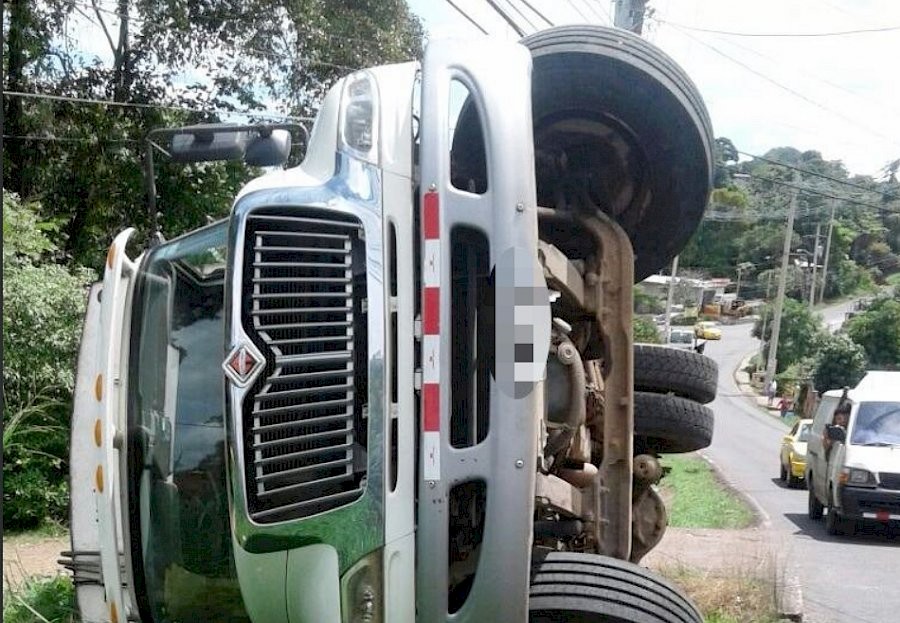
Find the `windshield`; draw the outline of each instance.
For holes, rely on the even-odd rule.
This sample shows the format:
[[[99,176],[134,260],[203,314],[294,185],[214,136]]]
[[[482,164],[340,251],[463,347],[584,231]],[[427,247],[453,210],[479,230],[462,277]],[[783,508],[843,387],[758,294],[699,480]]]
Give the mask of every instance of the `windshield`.
[[[670,343],[691,343],[693,339],[693,334],[685,332],[672,332],[669,339]]]
[[[855,418],[850,443],[860,445],[900,445],[900,402],[861,402]]]
[[[800,425],[799,433],[797,439],[800,442],[808,442],[810,437],[811,423],[805,423]]]
[[[247,621],[234,567],[225,475],[224,382],[220,365],[224,358],[224,295],[226,223],[222,222],[153,249],[142,265],[136,280],[129,380],[129,509],[136,575],[135,581],[142,617],[155,621],[187,621],[208,620]]]

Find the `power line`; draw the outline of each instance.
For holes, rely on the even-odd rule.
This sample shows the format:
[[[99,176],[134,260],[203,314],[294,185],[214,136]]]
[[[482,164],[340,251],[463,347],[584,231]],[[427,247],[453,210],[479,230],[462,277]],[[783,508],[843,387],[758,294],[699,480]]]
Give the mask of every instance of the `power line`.
[[[179,112],[186,112],[227,115],[229,114],[274,119],[280,119],[298,121],[307,121],[311,119],[273,113],[245,111],[237,111],[221,109],[207,109],[179,106],[133,102],[122,102],[107,100],[25,92],[4,90],[3,95],[9,97],[18,97],[86,104],[93,104],[117,107],[164,110]]]
[[[878,194],[890,198],[894,196],[889,193],[871,189],[859,184],[844,180],[789,164],[768,158],[737,150],[737,153],[756,159],[793,170],[812,176],[817,177],[874,194]]]
[[[602,23],[604,20],[603,16],[598,12],[588,0],[581,0],[582,3],[592,15],[596,16],[597,20]],[[574,2],[574,0],[571,1]]]
[[[480,31],[485,35],[489,35],[489,32],[486,30],[467,13],[460,8],[453,0],[446,0],[449,5],[453,8],[461,15],[465,18]]]
[[[522,0],[523,4],[539,17],[551,27],[553,27],[554,23],[546,17],[546,16],[527,0]]]
[[[537,31],[538,29],[532,21],[519,9],[517,5],[513,4],[512,0],[505,0],[507,4],[531,27],[532,31]]]
[[[614,20],[608,9],[601,4],[601,0],[595,0],[596,4],[605,16],[607,19],[609,24],[612,25]]]
[[[805,77],[810,78],[837,90],[841,91],[859,99],[859,100],[871,105],[878,105],[895,114],[900,114],[900,109],[896,109],[882,101],[866,98],[861,94],[846,87],[814,73],[807,68],[794,65],[794,68]],[[715,37],[720,41],[727,44],[741,49],[777,65],[782,65],[786,62],[784,58],[774,58],[755,49],[741,44],[736,41],[722,37]]]
[[[690,26],[656,18],[659,22],[667,24],[677,28],[683,28],[692,31],[742,37],[783,37],[787,38],[800,37],[822,37],[843,36],[861,34],[886,32],[900,30],[900,25],[882,27],[841,31],[810,33],[753,33],[721,30]]]
[[[46,136],[38,135],[9,135],[5,134],[1,136],[5,139],[35,141],[42,142],[79,143],[85,143],[96,144],[100,143],[111,144],[138,144],[141,142],[133,139],[97,139],[87,138]]]
[[[568,0],[568,4],[578,13],[585,22],[585,23],[589,23],[590,21],[588,17],[576,6],[574,0]]]
[[[900,214],[900,211],[887,208],[883,206],[878,206],[846,197],[827,193],[822,191],[805,186],[792,184],[792,183],[763,176],[755,175],[751,174],[751,179],[757,179],[796,189],[803,192],[830,198],[849,203],[869,208],[883,213],[892,214]]]
[[[485,0],[490,7],[509,25],[518,36],[525,36],[524,32],[518,24],[497,4],[496,0]]]
[[[678,32],[741,67],[747,71],[757,76],[802,100],[836,116],[876,136],[896,145],[900,145],[896,140],[858,122],[853,118],[828,107],[785,85],[729,55],[710,44],[684,31],[677,25],[654,18],[658,22],[670,25]]]

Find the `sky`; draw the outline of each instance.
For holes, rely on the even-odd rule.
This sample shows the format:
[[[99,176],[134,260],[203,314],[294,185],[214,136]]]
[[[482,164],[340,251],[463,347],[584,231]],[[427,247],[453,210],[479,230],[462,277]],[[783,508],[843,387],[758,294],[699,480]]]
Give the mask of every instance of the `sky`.
[[[879,176],[887,163],[900,158],[900,0],[650,0],[647,5],[653,16],[645,22],[643,36],[664,50],[686,70],[702,93],[712,119],[715,135],[730,138],[739,150],[759,155],[774,147],[787,146],[820,151],[827,160],[842,160],[851,174]],[[614,4],[606,0],[493,0],[528,32],[549,26],[527,7],[534,7],[556,25],[576,23],[610,24]],[[485,36],[446,0],[407,0],[413,12],[421,17],[430,38]],[[477,21],[489,34],[514,40],[519,37],[484,0],[451,0],[453,4]],[[892,27],[896,30],[837,36],[748,37],[705,32],[698,29],[754,34],[786,34],[827,33]],[[534,23],[530,26],[515,8]]]

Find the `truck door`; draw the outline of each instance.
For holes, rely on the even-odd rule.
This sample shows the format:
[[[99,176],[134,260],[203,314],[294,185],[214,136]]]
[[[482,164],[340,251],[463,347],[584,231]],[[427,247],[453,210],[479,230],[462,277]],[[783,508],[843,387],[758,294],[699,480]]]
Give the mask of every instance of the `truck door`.
[[[519,382],[542,377],[549,339],[549,311],[544,280],[535,258],[538,240],[531,99],[531,57],[518,43],[438,41],[429,45],[423,63],[420,154],[421,298],[421,392],[417,553],[417,605],[419,621],[526,621],[527,611],[539,410],[543,404],[541,383]],[[523,328],[532,312],[532,329]],[[546,341],[540,327],[545,322]]]

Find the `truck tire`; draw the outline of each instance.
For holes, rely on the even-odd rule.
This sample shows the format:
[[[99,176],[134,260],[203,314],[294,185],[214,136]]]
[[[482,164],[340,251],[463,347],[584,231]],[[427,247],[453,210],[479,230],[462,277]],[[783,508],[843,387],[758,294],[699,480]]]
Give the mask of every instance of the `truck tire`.
[[[621,29],[592,25],[571,25],[546,29],[525,37],[521,42],[531,51],[533,60],[532,98],[539,205],[553,206],[555,173],[542,173],[542,165],[556,160],[570,132],[578,133],[589,123],[603,125],[607,141],[597,144],[611,157],[572,161],[572,151],[563,170],[576,181],[590,180],[591,193],[612,179],[622,180],[621,193],[612,193],[613,201],[594,201],[620,224],[629,236],[635,251],[634,280],[639,282],[669,262],[684,246],[699,225],[711,186],[714,142],[709,116],[699,91],[687,75],[669,56],[645,40]],[[556,122],[564,124],[557,133],[551,129]],[[585,141],[579,148],[588,150],[591,144]]]
[[[636,452],[675,453],[688,453],[708,447],[712,441],[714,426],[714,419],[712,410],[705,406],[684,398],[672,395],[635,391],[634,396],[634,440]]]
[[[710,358],[691,351],[648,344],[635,344],[634,349],[634,390],[664,393],[670,393],[705,404],[715,399],[717,389],[718,368],[716,363]]]
[[[551,552],[544,557],[533,561],[532,568],[529,609],[529,623],[702,623],[702,616],[696,607],[680,589],[648,570],[634,564],[595,554],[560,552]]]

